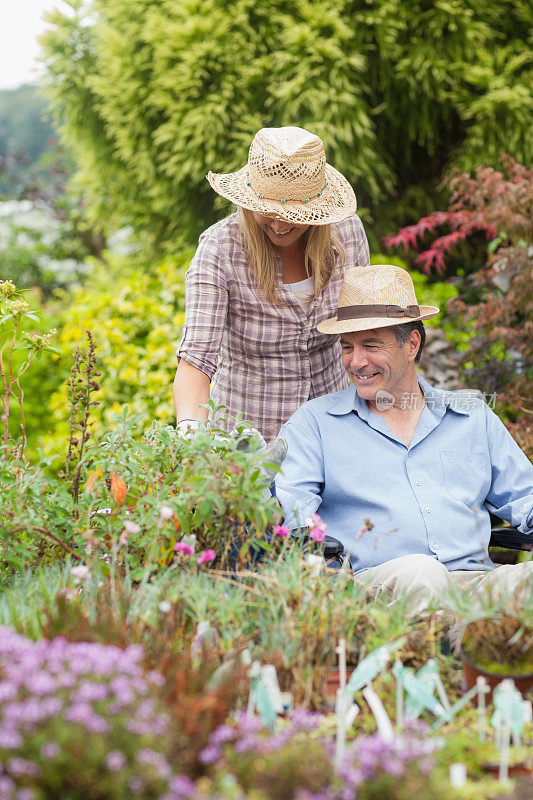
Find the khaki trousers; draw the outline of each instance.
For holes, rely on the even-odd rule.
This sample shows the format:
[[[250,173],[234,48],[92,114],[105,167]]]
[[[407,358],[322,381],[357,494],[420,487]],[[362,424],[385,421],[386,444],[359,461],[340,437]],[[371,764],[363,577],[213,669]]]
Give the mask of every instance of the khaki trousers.
[[[430,556],[423,554],[415,554],[393,559],[357,575],[354,579],[368,588],[375,597],[386,593],[390,598],[390,604],[397,602],[407,595],[407,612],[414,616],[439,607],[451,588],[476,590],[483,587],[492,586],[503,594],[511,592],[520,584],[524,583],[529,587],[533,578],[533,560],[515,565],[502,565],[491,571],[472,571],[466,570],[450,571],[442,564]]]

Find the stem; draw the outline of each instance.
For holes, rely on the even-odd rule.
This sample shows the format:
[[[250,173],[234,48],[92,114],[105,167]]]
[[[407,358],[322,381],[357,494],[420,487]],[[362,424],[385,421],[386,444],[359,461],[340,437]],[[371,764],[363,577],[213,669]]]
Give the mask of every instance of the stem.
[[[83,556],[82,556],[65,542],[56,534],[52,531],[36,526],[32,526],[30,530],[26,526],[20,525],[12,529],[11,533],[16,533],[20,531],[34,532],[39,534],[44,537],[49,537],[62,547],[64,550],[77,559],[81,561],[85,560]]]
[[[70,387],[71,391],[70,406],[69,433],[69,440],[65,466],[65,477],[68,477],[70,473],[70,463],[73,457],[73,442],[75,427],[75,412],[76,408],[75,397],[75,384],[77,372],[79,353],[79,349],[77,349],[74,354],[74,362],[71,369],[71,374]]]
[[[3,423],[4,424],[2,440],[5,445],[8,439],[9,406],[9,393],[3,359],[2,351],[0,348],[0,370],[3,386],[3,397],[4,413],[2,417]]]
[[[17,378],[14,380],[13,385],[17,387],[18,391],[18,395],[12,390],[12,394],[17,400],[20,407],[21,417],[22,445],[19,451],[19,458],[22,458],[27,441],[25,426],[24,399],[24,391],[20,383],[20,379],[28,369],[33,360],[31,353],[26,362],[21,369]]]

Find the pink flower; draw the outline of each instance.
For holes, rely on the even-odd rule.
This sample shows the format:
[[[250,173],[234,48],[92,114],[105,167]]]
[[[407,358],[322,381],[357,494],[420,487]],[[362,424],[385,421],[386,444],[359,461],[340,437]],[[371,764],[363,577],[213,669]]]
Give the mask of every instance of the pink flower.
[[[209,550],[202,551],[198,558],[197,563],[200,565],[211,562],[216,558],[216,554],[214,550],[208,549]]]
[[[141,531],[141,527],[136,523],[130,520],[126,520],[124,524],[125,531],[129,534],[135,534],[140,532]]]
[[[289,536],[289,530],[286,526],[282,525],[276,525],[274,528],[274,533],[279,536],[285,537]]]
[[[81,564],[71,568],[70,572],[75,579],[79,581],[84,579],[88,577],[89,573],[89,567]]]
[[[309,534],[311,538],[318,542],[323,542],[325,538],[326,532],[328,527],[327,524],[322,521],[320,515],[316,513],[306,520],[306,523],[310,529]]]
[[[174,514],[174,509],[167,505],[162,505],[160,509],[160,516],[161,520],[166,521],[171,520]]]
[[[192,554],[192,548],[187,544],[183,542],[178,542],[174,547],[174,551],[183,553],[186,556],[191,556]]]

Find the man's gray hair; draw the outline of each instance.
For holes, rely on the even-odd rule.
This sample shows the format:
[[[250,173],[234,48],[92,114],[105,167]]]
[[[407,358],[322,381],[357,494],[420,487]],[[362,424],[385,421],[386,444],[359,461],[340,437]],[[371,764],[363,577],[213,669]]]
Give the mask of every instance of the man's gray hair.
[[[421,339],[419,348],[415,359],[415,363],[419,363],[426,339],[426,334],[424,326],[421,320],[416,320],[416,321],[390,326],[395,335],[399,346],[403,347],[409,338],[412,331],[417,330],[420,334]]]

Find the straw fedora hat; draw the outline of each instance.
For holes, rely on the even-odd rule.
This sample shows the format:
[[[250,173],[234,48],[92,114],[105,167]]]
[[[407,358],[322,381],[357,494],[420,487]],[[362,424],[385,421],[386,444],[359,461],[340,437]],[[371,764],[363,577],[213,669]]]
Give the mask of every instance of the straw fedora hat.
[[[439,311],[438,307],[422,305],[418,303],[411,277],[405,269],[390,265],[373,265],[347,269],[344,274],[344,280],[339,295],[337,315],[320,323],[317,327],[320,332],[327,334],[338,334],[355,332],[396,325],[408,322],[433,318]]]
[[[217,193],[245,209],[274,216],[280,219],[298,224],[323,225],[342,221],[356,213],[357,203],[353,189],[343,175],[327,163],[323,143],[318,136],[298,127],[262,128],[255,136],[250,147],[248,163],[236,172],[217,174],[210,171],[206,178]]]

